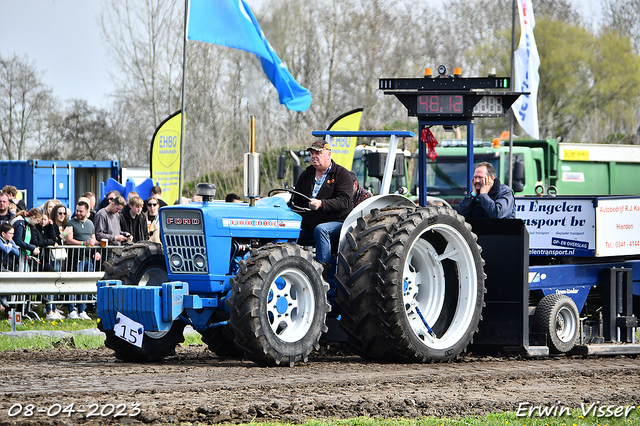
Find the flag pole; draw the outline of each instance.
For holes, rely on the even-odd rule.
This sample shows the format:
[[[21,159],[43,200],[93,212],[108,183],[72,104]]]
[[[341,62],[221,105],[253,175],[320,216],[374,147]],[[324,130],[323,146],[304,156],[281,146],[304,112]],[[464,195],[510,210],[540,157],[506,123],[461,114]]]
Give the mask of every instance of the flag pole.
[[[183,151],[185,127],[185,97],[186,75],[186,62],[187,40],[188,17],[189,7],[189,0],[185,0],[184,36],[183,47],[183,65],[182,69],[183,73],[182,78],[181,110],[181,121],[180,144],[180,157],[179,180],[179,185],[178,204],[182,204],[183,176]]]
[[[516,0],[512,0],[512,21],[511,44],[511,70],[510,74],[511,80],[511,91],[514,91],[515,79],[514,61],[515,51],[515,31],[516,9]],[[509,117],[509,169],[508,167],[509,172],[507,185],[512,188],[513,170],[513,139],[514,117],[513,109],[511,107]]]

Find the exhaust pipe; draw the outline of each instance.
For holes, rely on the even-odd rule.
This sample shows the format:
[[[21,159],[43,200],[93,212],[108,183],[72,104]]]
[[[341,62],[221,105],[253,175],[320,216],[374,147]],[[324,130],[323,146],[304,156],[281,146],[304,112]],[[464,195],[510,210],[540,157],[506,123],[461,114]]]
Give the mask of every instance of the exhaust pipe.
[[[260,154],[255,152],[255,116],[251,116],[250,125],[250,152],[244,154],[244,196],[249,199],[249,206],[255,206],[255,200],[260,194],[260,176],[259,172],[260,162]]]

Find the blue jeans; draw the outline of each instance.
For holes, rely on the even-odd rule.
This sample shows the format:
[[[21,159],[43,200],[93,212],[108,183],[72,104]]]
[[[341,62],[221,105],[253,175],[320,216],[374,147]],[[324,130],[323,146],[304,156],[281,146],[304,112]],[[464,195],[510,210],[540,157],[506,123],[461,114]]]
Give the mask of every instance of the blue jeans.
[[[331,241],[338,241],[343,222],[328,222],[317,225],[313,233],[313,239],[315,243],[316,253],[315,257],[317,261],[323,264],[328,264],[331,259]],[[311,239],[311,233],[303,229],[302,228],[300,235],[299,241]]]
[[[78,313],[80,313],[85,312],[87,305],[86,303],[81,303],[79,304],[78,305]],[[68,305],[68,309],[69,313],[77,309],[74,303]],[[80,295],[78,300],[87,300],[87,295]],[[76,300],[76,296],[74,295],[70,295],[69,299],[70,301],[74,301]]]

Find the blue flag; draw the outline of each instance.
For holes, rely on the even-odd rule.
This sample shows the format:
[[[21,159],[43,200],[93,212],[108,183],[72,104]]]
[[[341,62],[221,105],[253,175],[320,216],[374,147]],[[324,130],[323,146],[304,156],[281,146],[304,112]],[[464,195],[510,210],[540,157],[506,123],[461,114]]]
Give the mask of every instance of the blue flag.
[[[305,111],[309,108],[311,101],[310,92],[296,81],[269,44],[250,8],[243,0],[191,0],[190,5],[187,38],[191,40],[197,40],[239,49],[254,53],[260,58],[264,72],[278,91],[280,103],[285,105],[292,111]]]

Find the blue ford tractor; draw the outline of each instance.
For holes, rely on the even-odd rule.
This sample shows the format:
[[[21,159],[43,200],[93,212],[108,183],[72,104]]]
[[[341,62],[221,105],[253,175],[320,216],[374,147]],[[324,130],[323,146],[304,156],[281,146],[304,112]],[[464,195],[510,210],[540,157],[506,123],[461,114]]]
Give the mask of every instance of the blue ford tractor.
[[[318,349],[321,335],[328,331],[327,314],[344,330],[348,343],[366,359],[426,362],[453,359],[467,347],[478,327],[484,297],[484,275],[480,249],[467,223],[452,210],[444,207],[418,207],[404,196],[388,193],[395,157],[387,158],[381,193],[358,205],[344,222],[339,244],[336,269],[329,274],[330,283],[323,279],[321,266],[314,258],[312,248],[297,245],[301,224],[300,212],[307,207],[292,204],[294,189],[276,189],[257,201],[258,153],[245,154],[245,192],[249,195],[250,203],[226,203],[214,200],[215,186],[200,183],[196,189],[204,201],[161,208],[160,213],[162,245],[148,242],[115,249],[102,281],[98,281],[97,306],[101,329],[106,333],[106,346],[114,350],[117,358],[127,361],[156,361],[175,353],[176,345],[183,341],[183,329],[188,324],[202,335],[202,339],[218,356],[244,356],[262,365],[290,365],[307,360],[311,350]],[[395,152],[399,137],[413,136],[412,132],[358,132],[358,136],[391,137],[390,152]],[[328,303],[330,284],[334,287],[335,297]],[[331,138],[333,132],[313,132]]]

